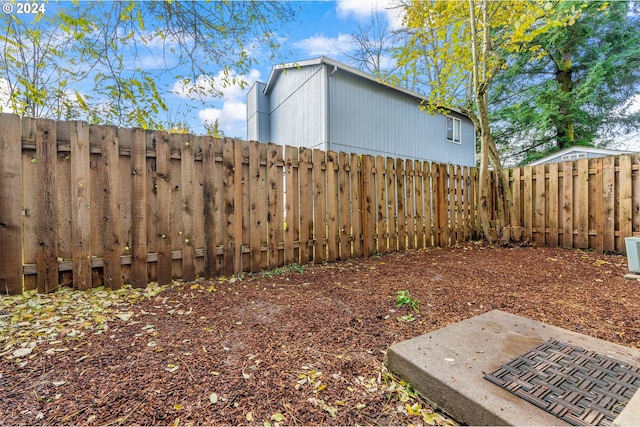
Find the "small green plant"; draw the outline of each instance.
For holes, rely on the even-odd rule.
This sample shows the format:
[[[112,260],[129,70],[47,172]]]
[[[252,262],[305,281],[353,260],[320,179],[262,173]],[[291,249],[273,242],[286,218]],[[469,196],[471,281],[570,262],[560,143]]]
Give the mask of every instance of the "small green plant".
[[[401,290],[396,293],[395,303],[396,307],[402,307],[406,305],[410,307],[414,312],[418,312],[419,304],[419,300],[412,298],[408,290]]]
[[[399,322],[410,323],[408,322],[413,322],[415,319],[414,315],[410,313],[410,314],[402,316],[397,317],[397,319]]]
[[[260,272],[260,276],[263,278],[269,278],[291,272],[296,272],[302,274],[305,270],[305,266],[293,263],[295,264],[290,264],[280,267],[269,270],[265,270]]]

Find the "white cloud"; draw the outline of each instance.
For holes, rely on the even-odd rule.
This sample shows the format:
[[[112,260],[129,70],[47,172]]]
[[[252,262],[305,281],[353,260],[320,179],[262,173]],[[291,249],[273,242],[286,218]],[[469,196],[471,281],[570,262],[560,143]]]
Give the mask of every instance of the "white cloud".
[[[180,80],[174,83],[171,92],[182,98],[205,101],[220,98],[227,100],[235,100],[244,98],[245,87],[260,78],[260,72],[253,68],[248,75],[238,75],[231,72],[227,77],[222,70],[216,76],[202,75],[198,76],[195,81]]]
[[[295,42],[292,47],[305,51],[307,55],[315,56],[324,55],[336,55],[342,52],[350,52],[354,47],[354,41],[351,35],[345,34],[340,34],[334,38],[329,38],[322,35],[317,35]]]
[[[347,19],[352,16],[359,20],[365,20],[375,13],[383,13],[388,21],[392,29],[400,29],[402,22],[402,9],[398,0],[337,0],[337,15],[342,19]]]
[[[212,126],[218,120],[219,129],[231,137],[242,137],[246,132],[246,105],[244,101],[247,88],[260,78],[260,71],[253,69],[246,75],[238,75],[232,74],[225,79],[224,73],[220,72],[215,76],[199,76],[195,82],[189,82],[179,81],[174,84],[172,92],[180,97],[195,100],[207,101],[212,106],[198,111],[198,117],[203,125]],[[244,82],[247,86],[243,86],[239,82]]]
[[[10,92],[11,94],[9,82],[4,78],[0,77],[0,112],[5,113],[14,113],[12,106],[10,104]]]
[[[639,111],[640,111],[640,94],[632,98],[631,99],[629,105],[629,113],[635,113]]]

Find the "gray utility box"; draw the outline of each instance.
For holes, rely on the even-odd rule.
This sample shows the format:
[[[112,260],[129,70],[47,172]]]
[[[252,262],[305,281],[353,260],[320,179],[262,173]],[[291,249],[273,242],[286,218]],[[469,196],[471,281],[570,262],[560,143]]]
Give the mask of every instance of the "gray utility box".
[[[640,237],[626,237],[625,240],[627,256],[628,259],[629,271],[635,273],[640,273]]]

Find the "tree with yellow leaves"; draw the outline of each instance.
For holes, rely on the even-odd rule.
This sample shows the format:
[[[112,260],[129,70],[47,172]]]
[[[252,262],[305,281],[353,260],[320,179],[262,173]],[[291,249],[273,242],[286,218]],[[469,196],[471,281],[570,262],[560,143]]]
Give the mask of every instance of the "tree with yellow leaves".
[[[486,239],[492,242],[501,236],[501,224],[495,224],[495,232],[491,226],[489,165],[501,179],[502,164],[489,125],[489,88],[495,77],[509,66],[510,55],[516,52],[529,52],[532,58],[545,54],[535,43],[535,38],[555,27],[573,25],[584,4],[570,1],[556,2],[533,0],[505,0],[499,1],[477,0],[460,1],[440,0],[425,1],[413,0],[405,6],[405,24],[411,35],[410,42],[399,51],[397,58],[400,65],[413,72],[418,72],[417,65],[425,62],[437,70],[436,77],[430,84],[429,102],[423,106],[432,113],[446,107],[456,107],[469,116],[480,134],[480,203],[479,210],[482,229]],[[507,206],[510,206],[509,182],[502,182],[503,195]],[[451,88],[459,87],[461,83],[467,87],[466,91],[452,91]],[[426,51],[423,46],[433,46]]]

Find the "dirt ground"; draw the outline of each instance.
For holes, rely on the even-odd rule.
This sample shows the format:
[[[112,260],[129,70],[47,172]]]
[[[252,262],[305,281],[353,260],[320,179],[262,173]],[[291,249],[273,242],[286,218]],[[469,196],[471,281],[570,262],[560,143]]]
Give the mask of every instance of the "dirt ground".
[[[306,267],[302,273],[296,269],[224,279],[201,280],[191,283],[177,283],[161,292],[138,301],[109,321],[99,331],[86,324],[86,334],[59,333],[54,340],[44,340],[32,349],[8,347],[0,358],[0,424],[5,425],[334,425],[394,425],[446,423],[447,419],[431,412],[425,402],[416,397],[411,388],[388,373],[384,367],[385,352],[390,345],[496,308],[623,345],[640,348],[640,282],[622,279],[627,270],[627,257],[556,248],[492,247],[476,242],[450,248],[423,250]],[[397,291],[406,291],[419,302],[417,313],[407,305],[396,307]],[[16,315],[8,305],[1,311],[5,317]]]

